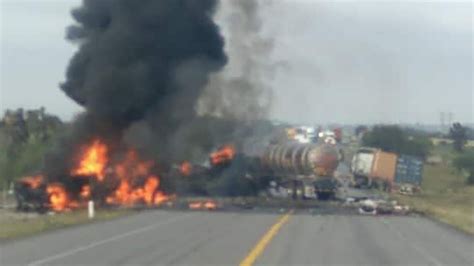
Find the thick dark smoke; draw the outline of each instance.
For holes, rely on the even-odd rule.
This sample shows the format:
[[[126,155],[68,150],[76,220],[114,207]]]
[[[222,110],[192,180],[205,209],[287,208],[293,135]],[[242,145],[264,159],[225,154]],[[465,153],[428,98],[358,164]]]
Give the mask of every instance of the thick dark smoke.
[[[201,162],[207,159],[210,151],[223,144],[231,142],[239,146],[246,139],[257,132],[256,121],[265,117],[271,102],[271,94],[267,82],[271,71],[269,58],[272,42],[261,36],[261,21],[259,10],[262,6],[256,1],[224,1],[219,11],[226,29],[227,47],[226,51],[234,62],[227,68],[228,58],[224,50],[224,40],[214,19],[218,4],[216,0],[84,0],[82,6],[72,11],[72,15],[77,23],[68,29],[67,38],[80,46],[72,59],[66,73],[66,81],[60,86],[67,95],[86,109],[74,122],[69,135],[46,160],[46,174],[52,179],[62,179],[77,162],[76,158],[78,147],[97,137],[107,143],[113,153],[119,153],[125,147],[133,147],[144,157],[167,166],[185,160]]]
[[[229,57],[229,63],[222,71],[212,74],[210,81],[199,101],[198,110],[199,114],[206,114],[234,121],[236,127],[233,132],[235,142],[238,146],[239,152],[244,153],[245,157],[240,156],[235,159],[230,167],[221,172],[219,181],[211,184],[207,193],[222,195],[248,195],[256,192],[258,180],[252,181],[243,177],[247,176],[250,168],[249,159],[262,153],[272,137],[273,127],[270,123],[264,121],[269,113],[272,102],[272,91],[270,85],[276,65],[271,59],[274,41],[272,37],[265,35],[263,25],[263,12],[271,3],[270,1],[242,0],[238,1],[223,1],[220,8],[217,19],[222,27],[224,35],[227,41],[226,50]]]
[[[67,36],[69,40],[80,43],[79,51],[73,57],[67,71],[67,80],[61,87],[67,95],[86,108],[88,114],[95,118],[110,122],[120,128],[127,127],[131,122],[142,119],[148,112],[165,107],[169,108],[169,101],[178,96],[186,96],[191,99],[198,97],[207,81],[209,73],[216,71],[223,67],[227,60],[223,50],[224,42],[212,18],[216,5],[216,0],[142,0],[138,1],[126,0],[84,0],[83,6],[73,11],[72,15],[78,24],[70,27]],[[193,110],[187,106],[182,106],[183,110],[177,116],[184,116]],[[187,74],[187,80],[178,80],[177,76]],[[192,74],[186,73],[192,67]]]
[[[216,18],[223,31],[226,41],[226,51],[229,57],[229,63],[220,71],[211,73],[211,77],[205,88],[195,95],[177,94],[174,100],[166,102],[175,106],[191,107],[194,116],[185,115],[185,123],[174,123],[171,127],[167,122],[170,116],[174,116],[182,112],[179,108],[163,108],[156,112],[149,113],[145,120],[133,124],[127,132],[126,140],[148,151],[159,153],[166,149],[168,159],[175,160],[179,159],[195,160],[201,158],[206,158],[210,150],[223,143],[232,142],[240,147],[246,145],[252,137],[261,133],[253,130],[259,128],[256,124],[268,114],[271,104],[272,96],[269,84],[273,71],[273,64],[270,59],[273,44],[273,40],[263,36],[262,28],[262,11],[266,6],[262,1],[246,0],[242,1],[221,1]],[[194,86],[193,78],[188,78],[200,73],[199,66],[190,64],[185,66],[179,70],[178,80],[189,86]]]
[[[79,44],[79,49],[72,59],[67,70],[67,80],[60,86],[67,95],[86,109],[73,127],[74,143],[80,143],[89,138],[99,136],[120,141],[124,137],[132,142],[148,141],[144,146],[158,148],[161,153],[169,153],[170,136],[176,136],[182,125],[191,123],[196,120],[195,108],[196,102],[208,82],[210,73],[220,70],[227,62],[227,57],[224,51],[224,41],[213,18],[217,5],[217,0],[84,0],[82,6],[72,11],[72,15],[77,24],[68,29],[67,38],[71,41]]]

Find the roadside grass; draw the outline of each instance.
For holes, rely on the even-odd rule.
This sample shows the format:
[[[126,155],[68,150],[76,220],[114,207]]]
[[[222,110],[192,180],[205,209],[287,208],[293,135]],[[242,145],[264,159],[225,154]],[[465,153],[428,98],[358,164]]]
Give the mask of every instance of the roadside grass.
[[[70,226],[89,223],[91,222],[108,220],[131,214],[132,210],[126,210],[122,209],[120,210],[97,210],[94,219],[89,219],[88,217],[87,210],[80,210],[66,213],[62,213],[51,215],[40,215],[36,217],[19,219],[19,218],[6,218],[0,220],[0,241],[10,240],[11,239],[28,236],[51,230],[68,227]]]
[[[395,194],[391,196],[404,204],[409,205],[416,210],[429,216],[454,226],[470,234],[474,234],[474,186],[468,186],[466,183],[466,176],[452,167],[449,162],[437,165],[425,165],[422,186],[422,192],[411,196]],[[440,148],[435,148],[434,152],[448,159],[454,158],[454,154],[445,147]]]

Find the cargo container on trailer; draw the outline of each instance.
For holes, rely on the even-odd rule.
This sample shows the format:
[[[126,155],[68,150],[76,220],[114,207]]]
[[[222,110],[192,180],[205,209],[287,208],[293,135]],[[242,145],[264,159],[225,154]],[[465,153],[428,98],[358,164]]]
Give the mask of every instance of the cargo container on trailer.
[[[395,184],[399,188],[401,192],[412,193],[419,189],[421,186],[424,165],[422,159],[414,156],[404,155],[399,155],[397,162],[396,172],[394,180]]]
[[[374,184],[383,185],[384,189],[389,189],[392,185],[394,181],[397,164],[397,160],[398,156],[394,153],[386,152],[379,150],[375,152],[370,177],[369,175],[370,180],[369,183]]]

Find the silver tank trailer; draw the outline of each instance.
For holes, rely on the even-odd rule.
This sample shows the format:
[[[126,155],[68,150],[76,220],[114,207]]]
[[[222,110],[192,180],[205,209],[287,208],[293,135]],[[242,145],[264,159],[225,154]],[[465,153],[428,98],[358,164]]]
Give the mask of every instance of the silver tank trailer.
[[[262,157],[262,162],[263,166],[278,175],[290,176],[321,177],[332,177],[338,165],[340,156],[335,146],[330,144],[297,144],[290,143],[284,144],[271,145],[267,148]]]
[[[290,143],[286,144],[280,144],[268,146],[261,158],[261,162],[264,169],[271,172],[272,175],[282,177],[287,180],[292,180],[293,199],[297,199],[297,195],[296,191],[298,186],[298,180],[302,183],[304,188],[309,188],[313,187],[318,199],[323,200],[333,198],[337,189],[337,182],[334,177],[334,173],[340,160],[341,156],[336,147],[330,144],[303,144]]]

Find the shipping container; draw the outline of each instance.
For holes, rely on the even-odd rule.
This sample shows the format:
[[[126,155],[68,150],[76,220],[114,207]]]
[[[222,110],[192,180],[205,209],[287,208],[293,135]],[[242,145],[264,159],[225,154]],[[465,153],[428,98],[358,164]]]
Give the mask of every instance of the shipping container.
[[[380,183],[384,185],[390,185],[393,183],[395,176],[397,161],[397,154],[393,153],[385,152],[379,149],[371,148],[359,148],[353,158],[351,168],[356,186],[366,186],[371,187]]]
[[[386,182],[389,184],[393,183],[395,176],[396,169],[397,165],[397,154],[379,150],[375,153],[370,176],[370,179],[380,181]]]
[[[417,157],[413,156],[404,155],[400,155],[398,158],[397,163],[395,179],[395,183],[400,184],[412,184],[417,186],[421,186],[423,171],[423,160]]]

